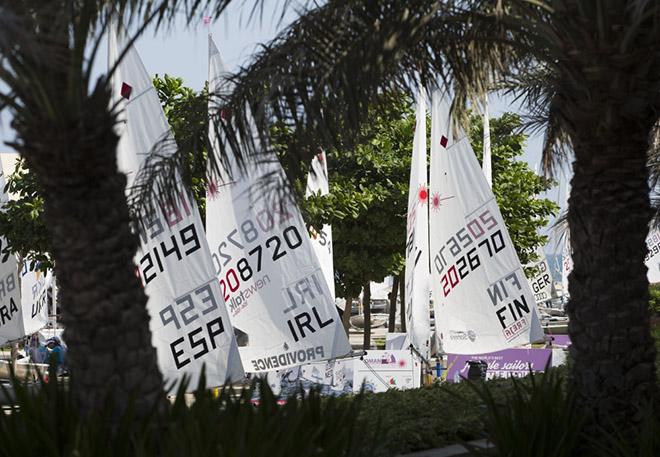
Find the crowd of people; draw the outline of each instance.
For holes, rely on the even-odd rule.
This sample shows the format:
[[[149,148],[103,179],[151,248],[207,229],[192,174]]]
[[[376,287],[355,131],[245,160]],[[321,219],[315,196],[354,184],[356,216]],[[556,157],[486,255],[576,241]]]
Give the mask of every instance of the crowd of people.
[[[30,336],[25,352],[29,356],[30,362],[37,363],[48,364],[52,361],[60,372],[65,370],[66,366],[66,355],[67,349],[58,336],[53,336],[45,340],[43,344],[39,341],[39,336],[37,334]]]

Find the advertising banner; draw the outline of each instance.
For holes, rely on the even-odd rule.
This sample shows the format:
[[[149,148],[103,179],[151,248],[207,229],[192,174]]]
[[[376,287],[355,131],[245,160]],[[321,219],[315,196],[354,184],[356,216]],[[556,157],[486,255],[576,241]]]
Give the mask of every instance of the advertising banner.
[[[473,361],[482,361],[486,362],[488,366],[486,374],[487,379],[512,377],[523,377],[528,375],[531,370],[535,372],[543,372],[548,365],[551,359],[552,353],[552,349],[525,349],[515,348],[490,353],[469,355],[447,354],[447,369],[445,372],[446,380],[450,382],[459,382],[467,377],[469,366],[468,362]]]
[[[410,350],[368,350],[365,355],[355,360],[353,388],[354,392],[359,392],[362,387],[368,392],[384,392],[390,389],[398,389],[402,390],[420,387],[421,381],[421,364],[417,357],[413,357]]]

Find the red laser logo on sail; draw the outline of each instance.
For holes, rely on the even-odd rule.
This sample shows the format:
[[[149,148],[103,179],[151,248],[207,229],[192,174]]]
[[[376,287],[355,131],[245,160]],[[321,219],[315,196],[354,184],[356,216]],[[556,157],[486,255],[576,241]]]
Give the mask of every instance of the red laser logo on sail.
[[[454,198],[454,196],[442,197],[440,193],[436,192],[431,198],[431,206],[434,211],[438,211],[442,205],[442,202],[449,199]]]
[[[420,185],[420,186],[418,190],[418,202],[423,205],[427,203],[428,201],[429,194],[428,192],[428,188],[424,185]]]

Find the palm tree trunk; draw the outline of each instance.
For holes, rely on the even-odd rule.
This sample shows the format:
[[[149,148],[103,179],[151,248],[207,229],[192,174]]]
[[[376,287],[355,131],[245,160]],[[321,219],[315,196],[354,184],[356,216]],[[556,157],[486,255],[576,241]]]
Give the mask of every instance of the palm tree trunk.
[[[405,290],[405,286],[404,273],[399,274],[399,281],[400,303],[401,303],[400,310],[401,328],[401,332],[405,333],[407,332],[406,319],[406,313]]]
[[[395,332],[396,308],[397,299],[399,283],[399,278],[397,274],[393,278],[392,290],[389,296],[390,300],[388,331],[389,333]]]
[[[162,377],[158,369],[156,352],[152,344],[145,296],[133,262],[138,242],[129,225],[129,212],[125,195],[126,177],[117,170],[115,150],[118,139],[113,129],[114,118],[106,112],[107,102],[89,101],[88,107],[97,106],[97,110],[86,113],[86,118],[71,124],[67,131],[44,121],[29,125],[18,125],[18,132],[24,142],[19,149],[37,178],[44,192],[45,220],[50,233],[61,299],[66,305],[61,311],[69,353],[67,358],[72,374],[72,388],[82,415],[86,415],[103,410],[107,398],[111,398],[119,415],[125,409],[130,398],[134,395],[136,412],[144,415],[158,402],[165,402]]]
[[[144,416],[154,408],[166,406],[162,377],[158,369],[156,352],[152,344],[145,296],[133,260],[139,241],[129,227],[129,211],[125,195],[126,177],[118,171],[116,153],[118,138],[115,132],[116,114],[109,111],[111,96],[105,81],[100,78],[95,87],[88,87],[84,77],[86,38],[85,20],[91,20],[89,16],[68,16],[81,11],[72,9],[63,12],[55,3],[42,11],[29,13],[24,17],[39,23],[32,31],[40,36],[34,49],[21,49],[20,70],[26,73],[15,82],[14,93],[19,100],[12,122],[17,138],[13,145],[27,162],[43,192],[45,221],[48,228],[62,302],[66,303],[61,312],[69,351],[67,361],[72,373],[71,386],[80,414],[84,417],[104,411],[119,418],[133,397],[135,414]],[[76,40],[72,40],[72,21],[79,19],[81,23],[76,29]],[[19,84],[24,79],[37,82],[33,85]]]
[[[649,326],[647,270],[644,261],[650,215],[648,173],[646,167],[647,134],[640,126],[614,116],[611,128],[595,136],[587,124],[575,129],[585,135],[574,139],[575,160],[568,216],[573,254],[574,268],[569,277],[570,300],[566,308],[570,318],[569,331],[571,337],[572,379],[581,408],[590,413],[590,426],[617,427],[639,421],[641,413],[656,395],[655,348]]]
[[[371,307],[370,309],[371,296],[370,283],[367,281],[363,287],[363,313],[364,321],[363,348],[365,350],[369,350],[371,346]]]
[[[343,314],[342,315],[342,324],[347,335],[349,335],[350,321],[351,314],[353,305],[353,297],[347,296],[345,298],[346,302]]]

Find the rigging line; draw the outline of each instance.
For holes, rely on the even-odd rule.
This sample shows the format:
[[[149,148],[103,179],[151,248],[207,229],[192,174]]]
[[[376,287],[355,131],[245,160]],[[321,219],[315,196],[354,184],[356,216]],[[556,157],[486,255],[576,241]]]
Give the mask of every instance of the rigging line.
[[[417,355],[421,360],[423,362],[428,366],[430,367],[430,361],[423,356],[411,343],[409,347],[409,348],[411,351],[411,353],[413,353]]]
[[[378,374],[366,360],[365,361],[362,355],[361,359],[362,361],[367,367],[385,387],[389,390],[391,389],[391,388],[387,382]]]

